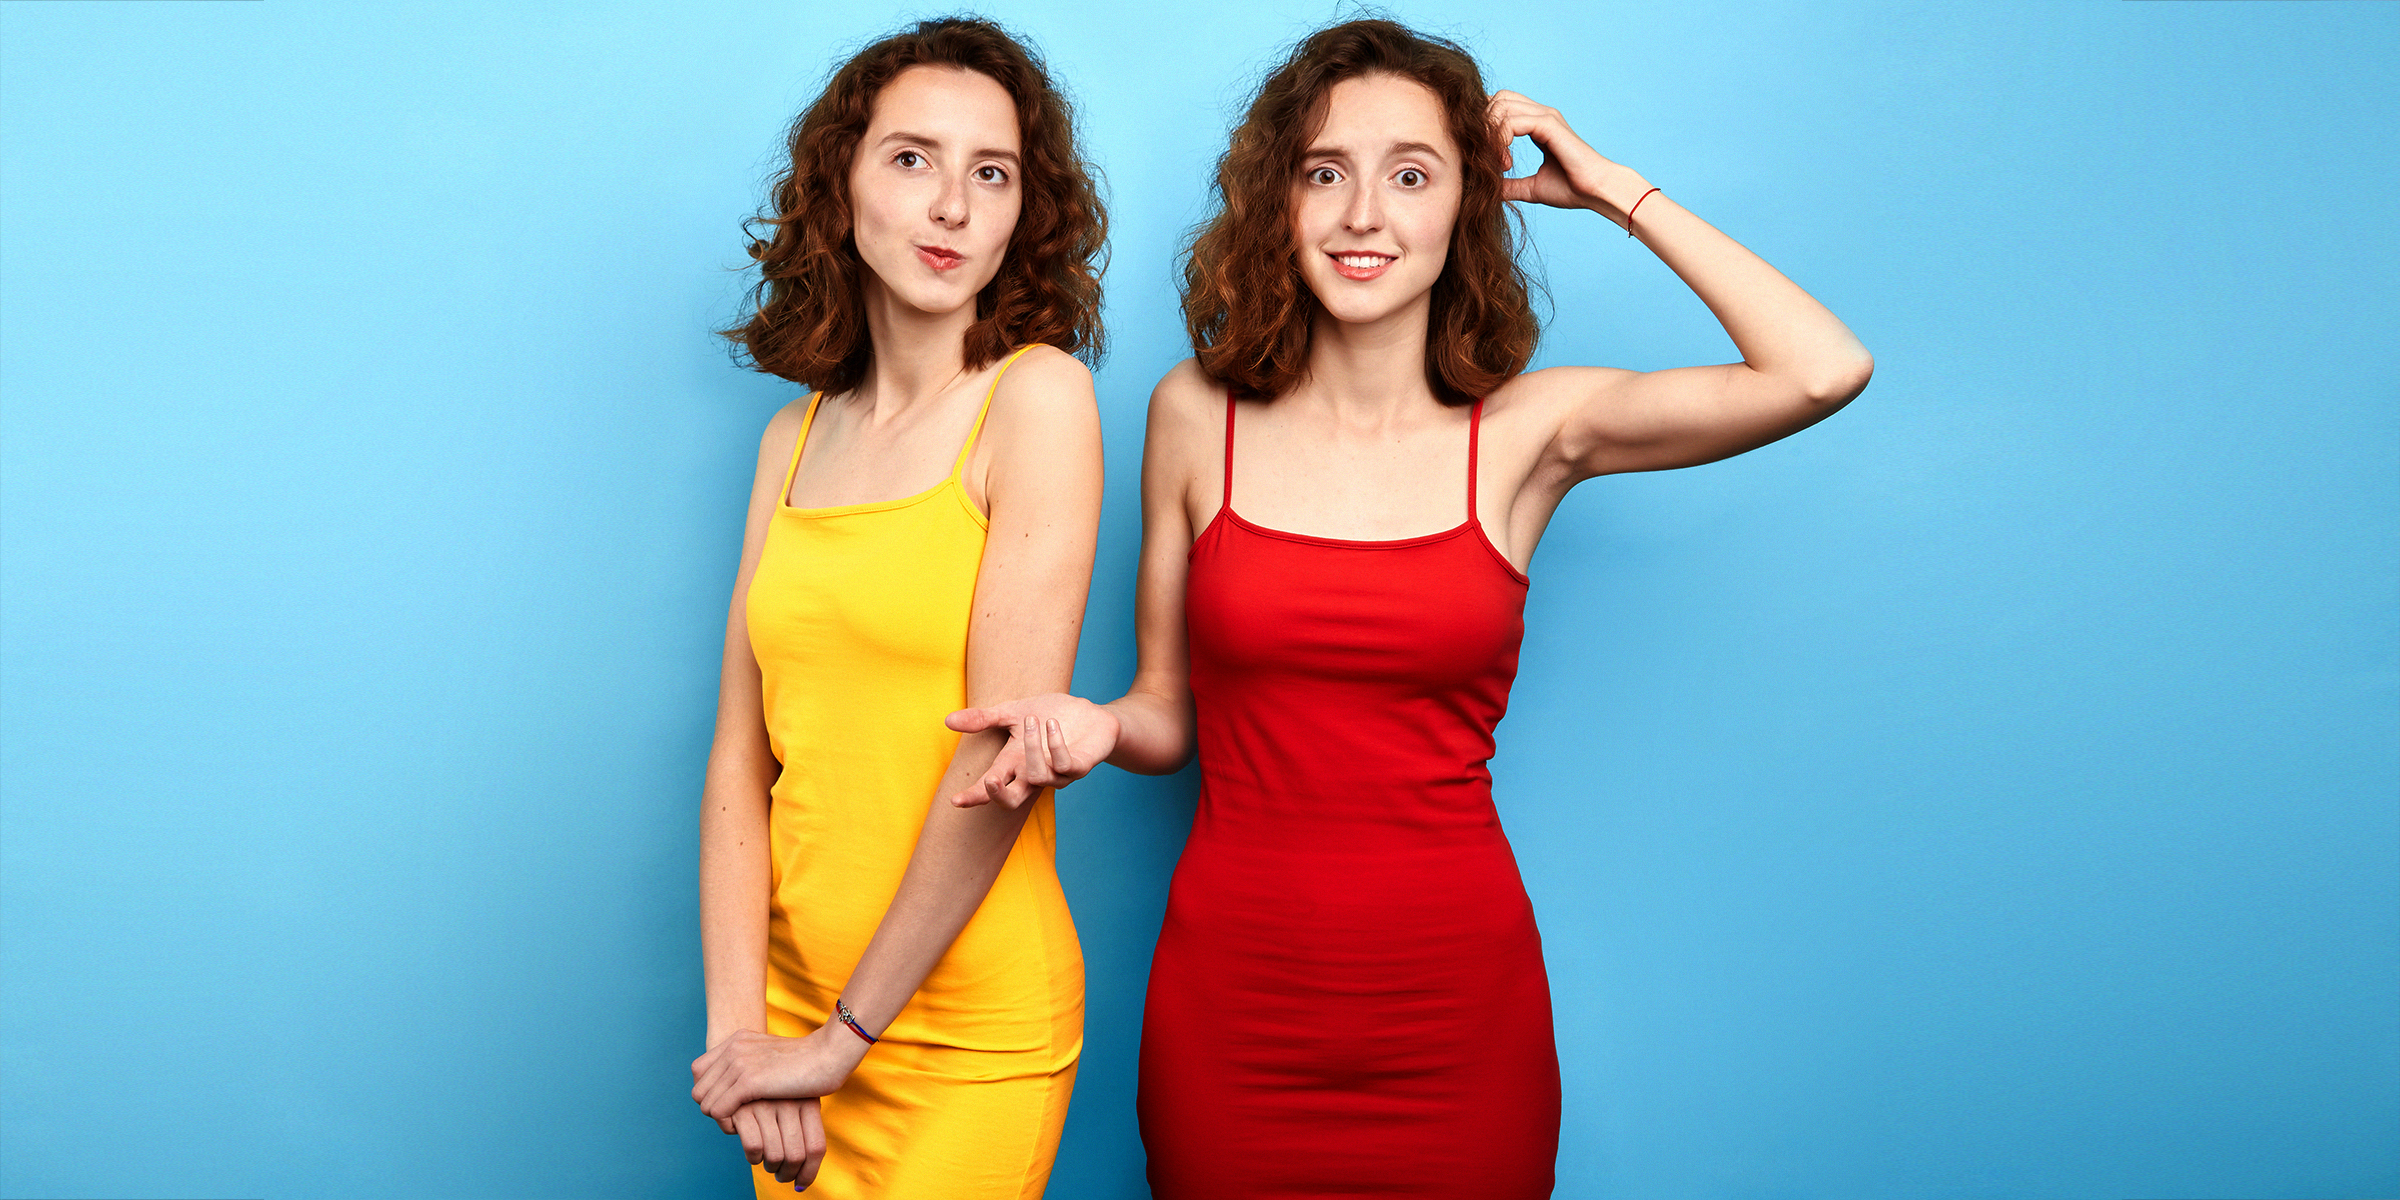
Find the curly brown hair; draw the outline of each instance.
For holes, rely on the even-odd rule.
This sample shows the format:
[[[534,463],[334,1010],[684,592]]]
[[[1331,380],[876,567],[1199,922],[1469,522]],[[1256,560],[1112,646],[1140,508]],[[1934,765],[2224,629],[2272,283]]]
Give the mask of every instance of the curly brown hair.
[[[1501,196],[1503,158],[1489,122],[1487,94],[1474,58],[1456,43],[1417,32],[1390,20],[1364,18],[1325,28],[1305,38],[1265,79],[1216,167],[1217,212],[1197,230],[1184,255],[1183,306],[1189,336],[1202,370],[1240,395],[1272,398],[1306,378],[1312,325],[1319,304],[1300,276],[1293,227],[1292,188],[1304,153],[1325,119],[1331,90],[1342,80],[1379,72],[1414,80],[1435,93],[1463,160],[1463,191],[1443,270],[1432,289],[1425,369],[1435,394],[1446,404],[1470,403],[1525,369],[1541,331],[1530,300],[1531,282],[1516,258],[1522,232]]]
[[[1072,107],[1052,83],[1040,58],[1000,26],[980,18],[952,17],[922,21],[865,47],[836,70],[821,95],[795,120],[788,135],[789,167],[773,181],[765,209],[745,224],[760,274],[745,322],[722,332],[749,366],[822,391],[839,394],[860,385],[872,359],[847,181],[877,94],[902,71],[919,64],[955,67],[982,73],[1001,85],[1015,101],[1023,151],[1023,203],[999,272],[976,298],[976,319],[964,338],[968,367],[981,368],[1018,346],[1044,342],[1095,364],[1103,350],[1100,277],[1105,268],[1106,214],[1094,181],[1098,171],[1083,159],[1074,134]]]

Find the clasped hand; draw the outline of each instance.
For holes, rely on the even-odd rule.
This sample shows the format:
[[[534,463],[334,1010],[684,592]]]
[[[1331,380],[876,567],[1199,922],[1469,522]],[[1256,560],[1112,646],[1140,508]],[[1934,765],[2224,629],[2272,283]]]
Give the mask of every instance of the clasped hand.
[[[818,1097],[839,1089],[862,1056],[822,1030],[808,1037],[784,1038],[739,1029],[693,1062],[694,1101],[728,1133],[740,1135],[748,1161],[765,1166],[776,1179],[804,1189],[815,1179],[827,1146]]]
[[[1063,787],[1087,775],[1113,752],[1122,729],[1116,716],[1105,707],[1071,695],[1052,693],[988,707],[959,710],[946,717],[946,727],[964,734],[1005,728],[1009,741],[983,775],[950,800],[957,807],[971,807],[995,801],[1015,809],[1044,788]]]

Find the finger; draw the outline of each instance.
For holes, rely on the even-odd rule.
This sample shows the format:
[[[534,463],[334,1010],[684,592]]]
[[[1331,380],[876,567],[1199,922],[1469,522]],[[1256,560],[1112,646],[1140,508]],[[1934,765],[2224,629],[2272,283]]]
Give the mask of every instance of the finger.
[[[1542,123],[1536,115],[1526,110],[1512,110],[1503,116],[1500,125],[1502,136],[1511,141],[1520,136],[1530,137],[1539,145],[1545,141],[1541,131]]]
[[[1506,125],[1511,115],[1520,110],[1522,98],[1511,92],[1502,91],[1493,94],[1487,105],[1487,119],[1497,130]]]
[[[1006,787],[1004,781],[987,776],[985,782],[985,790],[988,800],[1004,804],[1010,804],[1006,792]]]
[[[794,1132],[794,1159],[791,1164],[791,1180],[796,1191],[804,1191],[815,1179],[825,1152],[825,1138],[818,1099],[810,1099],[794,1103],[791,1116]]]
[[[734,1070],[724,1070],[713,1073],[700,1102],[703,1111],[713,1116],[730,1116],[754,1097],[744,1095],[740,1085],[742,1073]]]
[[[804,1189],[815,1181],[821,1169],[828,1145],[822,1118],[821,1103],[812,1098],[802,1104],[801,1117],[805,1142],[806,1159],[797,1180],[799,1187]]]
[[[695,1084],[693,1091],[694,1100],[713,1116],[729,1116],[730,1112],[723,1112],[713,1108],[708,1103],[708,1098],[721,1090],[728,1076],[736,1073],[730,1055],[719,1057]]]
[[[780,1106],[770,1103],[746,1105],[745,1110],[756,1114],[761,1134],[761,1165],[771,1174],[778,1173],[787,1157],[782,1128],[776,1110]]]
[[[736,1132],[734,1122],[730,1119],[716,1119],[718,1125],[723,1133],[730,1135]]]
[[[806,1159],[805,1138],[801,1127],[796,1103],[780,1102],[771,1106],[777,1122],[782,1153],[772,1160],[778,1182],[793,1183]]]
[[[1554,109],[1520,99],[1504,105],[1496,105],[1492,113],[1494,121],[1512,138],[1516,136],[1532,136],[1541,141],[1543,134],[1536,131],[1563,125],[1563,115]]]
[[[952,799],[953,805],[962,808],[973,807],[988,803],[998,798],[992,789],[1005,783],[1020,767],[1023,761],[1022,740],[1012,736],[986,771],[977,781]]]
[[[1051,783],[1048,732],[1049,721],[1038,718],[1031,718],[1021,723],[1020,739],[1023,743],[1023,765],[1020,777],[1030,787],[1037,788]]]
[[[953,805],[963,808],[976,807],[990,802],[996,798],[993,789],[1006,780],[1007,774],[996,762],[992,768],[952,799]]]
[[[1010,808],[1021,807],[1035,791],[1020,778],[1010,782],[1001,789],[1000,802]]]
[[[712,1114],[730,1114],[760,1097],[750,1083],[747,1075],[740,1072],[729,1072],[719,1080],[717,1089],[703,1106],[703,1110]]]
[[[1064,773],[1074,773],[1067,778],[1083,778],[1079,770],[1075,770],[1075,745],[1066,738],[1066,726],[1057,718],[1051,718],[1051,767]]]
[[[754,1110],[745,1108],[732,1116],[742,1143],[747,1160],[754,1165],[762,1162],[764,1155],[764,1136],[759,1126],[758,1115]]]

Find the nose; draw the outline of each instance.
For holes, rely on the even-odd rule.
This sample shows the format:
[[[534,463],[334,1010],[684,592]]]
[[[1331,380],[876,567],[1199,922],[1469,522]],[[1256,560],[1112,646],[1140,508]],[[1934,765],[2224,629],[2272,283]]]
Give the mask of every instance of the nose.
[[[1355,234],[1379,231],[1381,224],[1379,189],[1369,182],[1360,181],[1352,185],[1344,213],[1343,222],[1345,230]]]
[[[965,178],[945,175],[928,214],[935,223],[952,230],[964,227],[969,219],[969,189]]]

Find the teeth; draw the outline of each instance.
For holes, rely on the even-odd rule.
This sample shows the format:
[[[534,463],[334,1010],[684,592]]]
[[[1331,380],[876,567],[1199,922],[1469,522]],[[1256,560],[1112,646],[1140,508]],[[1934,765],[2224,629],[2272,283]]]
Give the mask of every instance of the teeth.
[[[1337,261],[1343,265],[1357,269],[1370,269],[1382,266],[1392,260],[1390,256],[1374,255],[1337,255]]]

